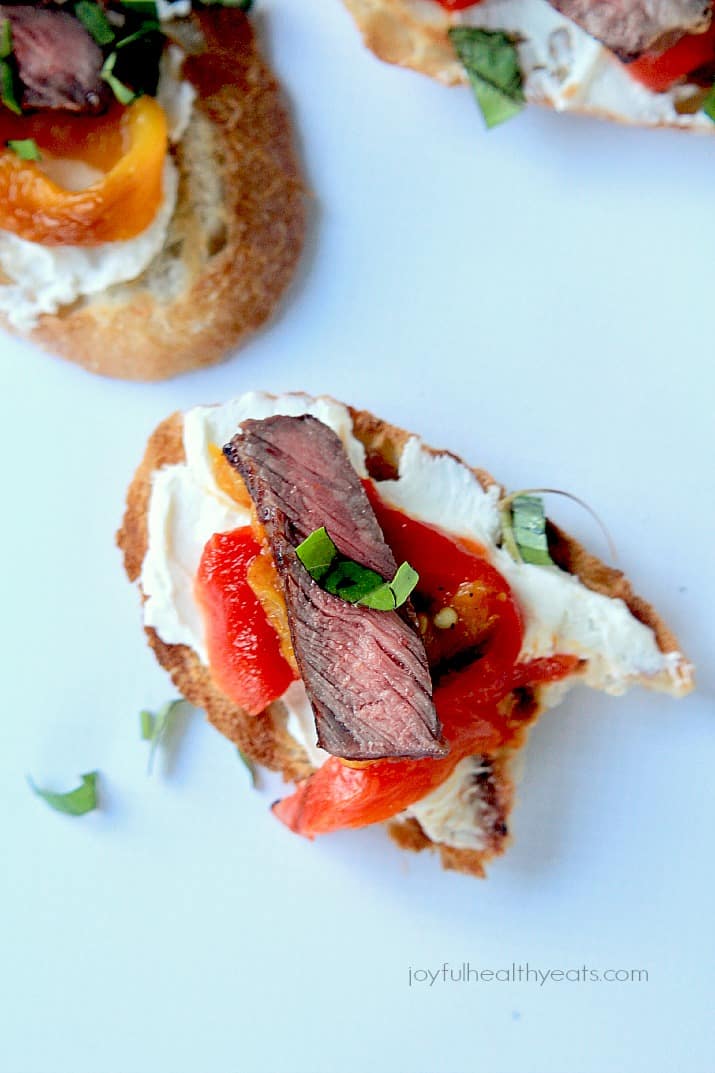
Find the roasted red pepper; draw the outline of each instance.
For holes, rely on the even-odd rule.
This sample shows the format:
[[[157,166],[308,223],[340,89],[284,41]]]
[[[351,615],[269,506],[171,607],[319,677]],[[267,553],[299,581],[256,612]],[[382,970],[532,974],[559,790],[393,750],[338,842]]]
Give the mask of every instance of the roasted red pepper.
[[[665,92],[675,83],[686,76],[715,60],[715,20],[706,33],[686,35],[670,48],[658,54],[646,54],[626,66],[628,71],[636,80],[656,92]]]
[[[249,526],[226,533],[214,535],[205,547],[195,582],[195,591],[203,613],[211,674],[221,690],[250,714],[257,714],[284,692],[297,676],[281,654],[278,635],[269,622],[264,609],[247,580],[247,570],[262,549]]]

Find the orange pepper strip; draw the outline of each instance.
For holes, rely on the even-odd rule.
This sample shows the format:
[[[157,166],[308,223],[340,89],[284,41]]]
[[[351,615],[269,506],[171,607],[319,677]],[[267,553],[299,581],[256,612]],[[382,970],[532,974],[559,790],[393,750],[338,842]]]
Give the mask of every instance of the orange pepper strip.
[[[59,147],[62,156],[79,160],[106,171],[104,176],[83,190],[71,192],[63,188],[43,173],[41,163],[23,160],[10,150],[0,151],[0,227],[25,239],[49,246],[65,244],[85,246],[133,238],[149,226],[156,214],[163,192],[163,166],[168,144],[166,119],[163,110],[152,97],[142,97],[120,112],[114,108],[103,121],[93,120],[85,146],[66,133],[61,123],[34,126],[30,116],[22,133],[14,131],[11,137],[34,137],[41,151],[51,154]],[[79,121],[72,117],[65,121],[68,125]]]

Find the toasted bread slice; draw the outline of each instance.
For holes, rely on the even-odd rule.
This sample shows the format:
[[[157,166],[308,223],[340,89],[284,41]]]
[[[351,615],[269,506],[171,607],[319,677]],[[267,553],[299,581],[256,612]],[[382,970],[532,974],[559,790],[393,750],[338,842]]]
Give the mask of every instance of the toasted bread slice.
[[[457,56],[448,32],[454,27],[468,25],[507,32],[517,44],[522,63],[526,101],[540,105],[622,123],[647,126],[666,126],[715,133],[715,126],[700,109],[708,91],[695,84],[679,84],[665,93],[654,93],[633,79],[613,54],[543,0],[486,0],[467,10],[449,11],[436,0],[344,0],[360,31],[367,47],[381,60],[420,72],[450,86],[469,84],[468,74]]]
[[[249,20],[239,10],[211,8],[192,18],[191,48],[182,73],[198,90],[189,126],[173,154],[179,177],[178,201],[162,251],[137,278],[82,299],[52,315],[43,315],[28,336],[41,346],[102,375],[135,380],[158,380],[217,362],[269,319],[293,275],[302,249],[306,223],[305,194],[288,115],[277,82],[259,52]]]
[[[181,693],[192,703],[205,710],[211,723],[259,764],[282,773],[286,780],[296,781],[309,776],[313,769],[307,753],[286,730],[286,714],[279,700],[258,716],[249,715],[218,690],[210,673],[190,646],[164,643],[152,627],[145,629],[150,647]],[[465,849],[432,842],[415,818],[397,817],[387,825],[390,835],[403,849],[438,849],[444,867],[483,877],[485,862],[504,851],[509,839],[509,817],[513,805],[520,753],[530,727],[543,707],[538,687],[517,699],[523,707],[523,733],[516,745],[477,759],[467,792],[479,816],[484,836],[481,849]],[[129,581],[139,581],[148,546],[148,514],[152,477],[161,467],[185,461],[182,414],[176,413],[159,425],[148,441],[145,454],[129,488],[124,517],[117,538]],[[553,558],[561,568],[577,576],[587,587],[604,595],[622,599],[635,617],[653,630],[662,653],[679,653],[678,641],[652,607],[635,594],[624,574],[606,565],[564,532],[551,525],[548,544]],[[366,412],[348,408],[353,424],[353,433],[365,448],[368,472],[376,481],[395,478],[401,453],[411,434]],[[692,668],[683,661],[680,683],[671,692],[682,694],[692,688]],[[471,469],[484,489],[497,483],[485,470]],[[430,449],[434,455],[447,455],[451,452]]]

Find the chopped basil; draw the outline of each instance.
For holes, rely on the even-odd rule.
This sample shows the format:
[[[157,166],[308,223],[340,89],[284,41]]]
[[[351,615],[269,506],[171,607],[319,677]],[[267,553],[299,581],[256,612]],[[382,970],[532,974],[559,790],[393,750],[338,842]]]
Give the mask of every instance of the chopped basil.
[[[142,710],[140,713],[140,729],[141,739],[144,741],[152,741],[154,734],[155,718],[154,714],[147,710]]]
[[[392,582],[384,582],[377,588],[358,601],[363,605],[379,610],[385,611],[394,609],[405,603],[416,586],[420,576],[407,562],[403,562],[398,568]]]
[[[142,740],[146,740],[151,742],[148,764],[148,774],[152,773],[154,760],[157,749],[165,740],[177,713],[183,705],[187,703],[182,697],[164,704],[156,714],[146,711],[140,712],[140,724]]]
[[[121,0],[121,5],[138,14],[143,15],[156,20],[158,16],[157,6],[154,0]]]
[[[467,26],[461,26],[450,29],[449,35],[456,52],[466,71],[487,126],[491,128],[518,114],[525,105],[522,76],[517,49],[511,38],[501,31],[489,31]]]
[[[18,140],[8,140],[6,144],[19,158],[28,161],[38,161],[42,159],[42,155],[34,139],[20,139]]]
[[[64,793],[59,793],[40,788],[34,782],[28,775],[28,782],[33,792],[55,810],[69,815],[78,816],[83,815],[97,808],[97,795],[96,786],[98,775],[98,771],[94,771],[81,775],[81,785],[74,790]]]
[[[139,29],[116,43],[117,50],[127,46],[143,38],[151,33],[160,31],[160,23],[153,21],[145,21]]]
[[[417,572],[407,563],[401,564],[392,580],[387,582],[376,572],[341,555],[325,528],[321,527],[309,535],[296,549],[296,554],[315,581],[319,582],[324,590],[352,604],[358,604],[382,611],[391,611],[405,603],[419,580]]]
[[[17,99],[15,89],[15,81],[13,71],[6,59],[0,59],[0,100],[2,104],[14,113],[18,115],[22,114]]]
[[[337,548],[328,534],[324,526],[312,532],[296,549],[299,558],[314,580],[320,581],[327,572],[338,554]]]
[[[258,775],[256,766],[252,759],[239,747],[237,747],[237,753],[241,761],[247,770],[250,777],[252,786],[254,789],[258,787]]]
[[[539,565],[555,565],[549,554],[546,530],[546,520],[543,501],[539,496],[523,495],[515,498],[511,504],[511,516],[513,536],[523,562]]]
[[[7,59],[12,53],[12,32],[10,20],[4,17],[0,26],[0,59]]]
[[[104,46],[109,44],[114,40],[115,34],[104,12],[100,5],[89,0],[79,0],[74,7],[75,15],[99,46]]]
[[[117,52],[114,51],[107,57],[100,73],[101,78],[108,83],[119,103],[126,105],[130,104],[134,100],[136,95],[132,90],[113,75],[113,71],[117,60]]]

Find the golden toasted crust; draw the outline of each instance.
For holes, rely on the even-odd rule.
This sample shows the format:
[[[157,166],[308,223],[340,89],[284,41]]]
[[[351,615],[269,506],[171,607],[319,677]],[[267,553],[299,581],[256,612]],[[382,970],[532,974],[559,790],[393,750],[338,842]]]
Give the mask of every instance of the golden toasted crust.
[[[408,0],[343,0],[353,16],[362,34],[365,44],[377,57],[386,62],[418,71],[449,85],[462,84],[467,81],[464,69],[457,59],[446,32],[449,23],[444,11],[435,4],[431,20],[427,16],[429,8],[418,9]]]
[[[302,250],[305,228],[305,194],[292,137],[291,126],[277,83],[258,50],[250,24],[241,11],[215,8],[196,15],[203,37],[203,51],[186,59],[183,74],[198,89],[191,122],[174,156],[180,176],[178,203],[163,252],[138,280],[114,287],[52,315],[42,316],[29,337],[44,348],[105,376],[154,381],[217,362],[268,319],[290,281]]]
[[[250,716],[222,694],[214,684],[209,673],[188,646],[164,644],[152,628],[146,628],[149,645],[181,693],[206,712],[211,723],[257,762],[282,772],[287,781],[306,777],[312,770],[306,754],[287,733],[279,702],[257,717]],[[403,848],[417,850],[426,848],[439,849],[443,867],[482,877],[486,861],[503,852],[508,842],[508,820],[516,794],[512,764],[526,739],[528,728],[538,713],[538,705],[527,698],[531,714],[524,716],[524,733],[515,746],[490,759],[490,804],[494,818],[486,847],[482,850],[457,849],[433,843],[414,819],[396,819],[387,825],[389,835]],[[153,473],[163,466],[184,460],[181,414],[176,413],[159,425],[148,441],[145,454],[129,488],[125,513],[117,538],[129,580],[138,581],[147,549],[147,514]],[[553,556],[587,586],[606,595],[621,598],[641,621],[653,629],[662,652],[678,651],[677,641],[652,607],[635,594],[623,573],[609,568],[564,532],[554,530]],[[402,449],[410,434],[366,412],[348,408],[353,422],[353,432],[366,448],[367,469],[376,480],[394,478]],[[472,469],[484,488],[497,483],[485,470]],[[435,455],[452,454],[445,451],[431,449]]]
[[[425,74],[447,85],[469,84],[467,75],[456,54],[447,34],[452,25],[460,25],[458,13],[450,13],[434,0],[344,0],[345,5],[351,13],[362,35],[365,44],[380,60]],[[637,121],[611,108],[599,107],[580,96],[568,109],[572,112],[626,124],[637,123],[648,126],[672,126],[681,130],[689,128],[682,123],[669,123],[665,120],[649,118]],[[553,108],[553,104],[541,93],[529,91],[529,102]],[[701,102],[683,110],[683,114],[698,112],[702,99],[696,92],[693,99]],[[698,128],[707,131],[708,127]]]

